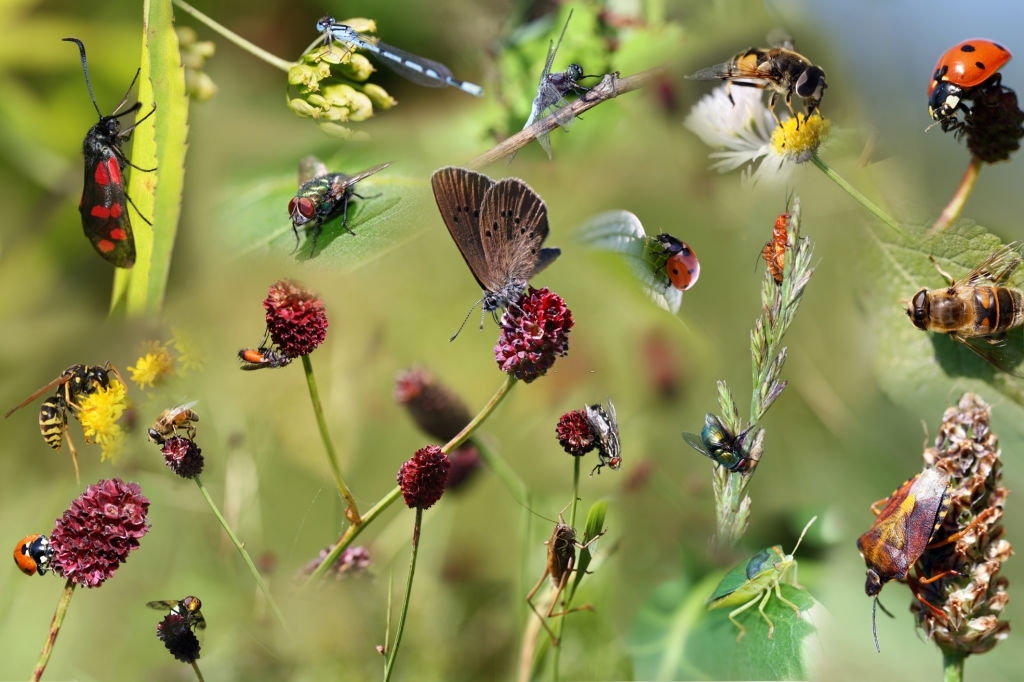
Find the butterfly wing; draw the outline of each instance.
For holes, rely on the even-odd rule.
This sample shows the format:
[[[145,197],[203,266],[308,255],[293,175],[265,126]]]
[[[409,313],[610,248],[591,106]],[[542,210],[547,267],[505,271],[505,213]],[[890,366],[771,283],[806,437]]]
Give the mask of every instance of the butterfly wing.
[[[486,194],[480,207],[479,234],[487,266],[488,279],[480,278],[488,291],[497,292],[513,284],[525,285],[531,276],[554,260],[561,252],[557,249],[542,249],[542,245],[549,232],[546,206],[540,196],[524,182],[516,178],[507,178],[497,182]]]
[[[495,183],[485,175],[459,167],[446,167],[435,171],[431,178],[431,183],[437,205],[449,233],[481,288],[489,290],[488,282],[493,280],[488,275],[488,264],[481,238],[480,222],[481,206],[485,196]]]

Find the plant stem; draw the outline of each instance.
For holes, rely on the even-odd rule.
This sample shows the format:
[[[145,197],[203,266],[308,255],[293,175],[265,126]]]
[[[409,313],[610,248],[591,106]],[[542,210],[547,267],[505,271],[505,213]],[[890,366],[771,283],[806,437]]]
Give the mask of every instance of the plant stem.
[[[944,682],[962,682],[964,670],[965,656],[960,652],[943,650],[943,678]]]
[[[659,69],[652,69],[623,78],[618,73],[606,74],[600,82],[578,99],[530,126],[507,138],[497,145],[469,162],[467,166],[472,169],[482,168],[510,155],[529,144],[539,135],[553,131],[563,121],[572,119],[603,102],[645,86],[658,75]]]
[[[198,666],[196,661],[192,661],[191,664],[194,671],[199,682],[205,682],[202,674]]]
[[[473,433],[490,415],[506,396],[517,380],[511,375],[506,375],[506,379],[484,407],[460,432],[441,448],[444,453],[448,453],[462,445]]]
[[[982,161],[973,155],[969,164],[956,190],[948,203],[936,221],[925,233],[924,237],[929,238],[946,229],[959,216],[979,177]]]
[[[329,433],[309,355],[302,355],[301,357],[316,421],[338,489],[345,501],[347,506],[345,516],[353,525],[359,525],[362,521],[357,504],[343,478],[334,446]]]
[[[193,479],[211,510],[248,567],[258,586],[263,593],[276,617],[284,630],[289,631],[283,615],[270,592],[262,576],[244,547],[232,530],[198,476]]]
[[[904,234],[903,228],[891,217],[843,178],[815,154],[812,158],[813,163],[829,178],[861,205],[885,224],[892,228],[900,235]]]
[[[294,63],[281,59],[239,36],[222,25],[213,20],[183,0],[172,0],[173,4],[226,39],[242,49],[273,66],[277,67],[287,73]]]
[[[30,679],[34,682],[41,679],[47,665],[71,600],[76,585],[68,578],[52,619],[47,639],[41,651],[38,661]]]
[[[304,587],[309,585],[318,578],[322,576],[325,571],[336,562],[342,551],[351,545],[357,536],[385,510],[402,496],[400,487],[396,486],[363,515],[361,523],[357,525],[350,525],[335,544],[323,562],[316,568],[305,582]]]
[[[393,671],[395,662],[402,638],[410,601],[419,543],[423,509],[417,506],[413,532],[412,547],[405,596],[393,646],[388,653],[384,677],[384,682],[388,682]]]

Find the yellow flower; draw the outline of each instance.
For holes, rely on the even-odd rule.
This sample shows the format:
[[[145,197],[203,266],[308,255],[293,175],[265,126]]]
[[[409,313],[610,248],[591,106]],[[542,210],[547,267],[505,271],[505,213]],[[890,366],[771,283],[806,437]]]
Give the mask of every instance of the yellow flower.
[[[173,373],[173,360],[166,344],[155,341],[149,344],[150,349],[144,356],[140,357],[135,366],[129,366],[128,369],[131,373],[131,380],[137,384],[140,388],[153,387],[157,381],[161,380]]]
[[[125,435],[119,420],[127,407],[126,388],[120,381],[114,380],[107,387],[97,386],[95,391],[81,399],[77,416],[81,424],[87,442],[99,444],[102,450],[101,461],[114,457],[120,450],[124,443]]]
[[[819,147],[829,135],[831,131],[831,124],[829,120],[822,118],[817,112],[808,117],[801,113],[797,114],[796,118],[790,118],[784,121],[781,126],[776,127],[771,136],[771,144],[774,151],[780,155],[788,157],[797,163],[802,163],[808,161],[816,154]]]
[[[177,359],[180,367],[183,372],[189,372],[195,370],[201,370],[205,364],[205,359],[202,354],[194,339],[181,329],[172,329],[172,340],[170,343],[176,351],[178,356]]]

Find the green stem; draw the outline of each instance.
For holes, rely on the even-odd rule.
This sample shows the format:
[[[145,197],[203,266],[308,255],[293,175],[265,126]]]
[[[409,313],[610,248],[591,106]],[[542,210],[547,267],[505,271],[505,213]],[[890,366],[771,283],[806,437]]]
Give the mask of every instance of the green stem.
[[[490,415],[506,396],[517,380],[511,375],[506,375],[506,379],[484,407],[460,432],[441,448],[444,453],[448,453],[462,445]]]
[[[340,555],[355,539],[364,529],[392,504],[402,497],[400,486],[396,486],[362,516],[361,524],[355,525],[350,525],[335,544],[323,562],[316,568],[305,582],[304,587],[309,585],[324,574],[337,560]]]
[[[287,73],[295,63],[281,59],[239,36],[224,26],[213,20],[183,0],[172,0],[173,4],[226,39],[242,49],[273,66]]]
[[[211,510],[248,567],[258,586],[263,593],[276,617],[284,630],[288,630],[287,624],[282,613],[276,603],[259,571],[244,546],[234,533],[221,513],[208,491],[198,476],[193,479]]]
[[[404,601],[394,641],[394,646],[388,653],[384,676],[384,682],[388,682],[393,671],[395,662],[402,638],[409,604],[411,600],[411,594],[414,576],[419,543],[423,509],[417,506],[413,534],[411,555]]]
[[[891,217],[843,178],[815,154],[812,158],[813,163],[829,178],[861,205],[880,220],[901,235],[905,234],[902,227]]]
[[[944,682],[963,682],[965,657],[960,651],[951,651],[943,650],[943,678]]]
[[[971,160],[957,188],[946,207],[935,222],[926,232],[924,237],[929,238],[946,229],[959,216],[979,177],[982,161],[976,157],[972,156]]]
[[[68,578],[52,619],[47,639],[41,651],[38,661],[30,679],[34,681],[40,680],[45,670],[52,652],[55,641],[58,635],[75,589],[75,583]]]
[[[345,514],[352,525],[359,525],[362,521],[357,504],[345,482],[339,465],[337,455],[329,433],[309,355],[301,355],[301,357],[315,417],[337,487],[347,506]]]
[[[194,671],[199,682],[205,682],[202,674],[198,666],[196,661],[192,661],[191,664]]]

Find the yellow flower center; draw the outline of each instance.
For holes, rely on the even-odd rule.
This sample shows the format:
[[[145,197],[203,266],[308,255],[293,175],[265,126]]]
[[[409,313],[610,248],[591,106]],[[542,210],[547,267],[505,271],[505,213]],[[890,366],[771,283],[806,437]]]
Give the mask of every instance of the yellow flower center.
[[[771,138],[771,145],[778,154],[789,157],[799,163],[807,161],[816,153],[821,143],[827,138],[831,131],[831,123],[816,112],[809,117],[799,112],[795,118],[788,119],[773,131]]]

